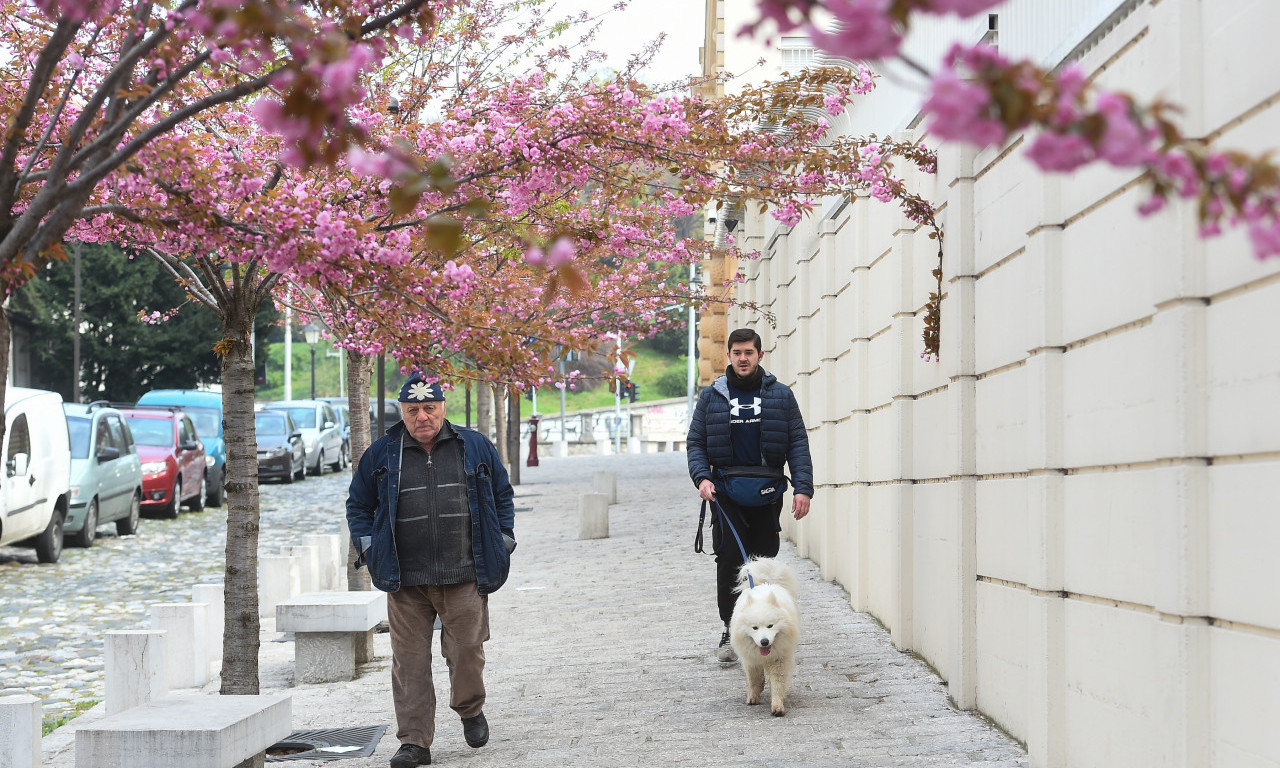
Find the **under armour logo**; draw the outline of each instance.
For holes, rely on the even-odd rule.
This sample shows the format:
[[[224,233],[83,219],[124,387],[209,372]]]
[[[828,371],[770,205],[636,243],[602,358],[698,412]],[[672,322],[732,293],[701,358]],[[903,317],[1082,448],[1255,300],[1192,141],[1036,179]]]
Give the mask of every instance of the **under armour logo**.
[[[730,398],[729,402],[731,406],[731,416],[736,417],[740,416],[742,410],[746,409],[751,411],[751,415],[760,416],[762,409],[761,407],[762,401],[760,397],[754,397],[752,403],[748,404],[741,404],[737,398]]]

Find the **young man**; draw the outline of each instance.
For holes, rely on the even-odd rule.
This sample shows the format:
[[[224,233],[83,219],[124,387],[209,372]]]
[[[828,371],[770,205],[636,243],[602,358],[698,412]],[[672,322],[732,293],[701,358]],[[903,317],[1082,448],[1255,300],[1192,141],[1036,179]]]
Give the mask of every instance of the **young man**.
[[[763,505],[736,504],[724,490],[722,471],[732,468],[767,467],[781,471],[786,465],[794,489],[792,508],[793,519],[800,520],[808,514],[813,493],[812,464],[804,421],[792,391],[760,366],[763,356],[760,336],[752,329],[744,328],[733,331],[728,338],[729,364],[724,374],[701,392],[692,418],[687,440],[688,472],[702,499],[719,506],[738,533],[748,557],[772,557],[778,555],[782,499]],[[724,628],[716,654],[721,662],[737,661],[730,642],[728,628],[735,601],[733,591],[743,559],[736,539],[716,521],[713,525],[713,544],[715,552],[718,611]]]
[[[390,762],[391,768],[410,768],[431,763],[430,748],[434,738],[436,698],[431,674],[433,625],[438,615],[442,628],[441,650],[448,663],[451,687],[451,708],[461,717],[466,743],[476,749],[488,742],[489,730],[482,709],[485,699],[483,642],[489,639],[487,595],[501,587],[508,575],[511,551],[515,548],[513,490],[494,444],[474,430],[454,426],[445,419],[445,398],[441,387],[415,372],[403,386],[398,399],[403,419],[368,448],[353,475],[346,510],[352,539],[375,587],[387,592],[393,659],[391,684],[401,746]]]

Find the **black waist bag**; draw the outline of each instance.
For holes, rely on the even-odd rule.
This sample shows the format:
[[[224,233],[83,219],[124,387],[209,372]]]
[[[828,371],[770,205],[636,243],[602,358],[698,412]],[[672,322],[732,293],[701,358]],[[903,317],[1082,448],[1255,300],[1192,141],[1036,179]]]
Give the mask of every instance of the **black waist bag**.
[[[736,504],[743,507],[756,507],[767,506],[780,502],[788,486],[788,479],[781,470],[762,465],[756,466],[717,468],[715,482],[718,492],[723,493]]]

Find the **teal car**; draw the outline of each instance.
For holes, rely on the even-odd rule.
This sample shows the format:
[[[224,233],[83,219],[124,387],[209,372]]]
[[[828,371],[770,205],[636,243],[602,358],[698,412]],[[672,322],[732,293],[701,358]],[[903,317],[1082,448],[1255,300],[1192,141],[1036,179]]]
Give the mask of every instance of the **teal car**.
[[[71,447],[70,506],[63,533],[66,544],[86,548],[92,546],[99,524],[114,522],[120,536],[137,533],[142,496],[142,477],[141,464],[129,425],[120,412],[104,403],[80,404],[63,403]]]
[[[224,485],[225,481],[226,453],[223,429],[222,393],[184,389],[166,389],[147,392],[138,399],[138,406],[179,406],[192,420],[205,451],[206,471],[206,505],[218,507],[223,505],[225,497]]]

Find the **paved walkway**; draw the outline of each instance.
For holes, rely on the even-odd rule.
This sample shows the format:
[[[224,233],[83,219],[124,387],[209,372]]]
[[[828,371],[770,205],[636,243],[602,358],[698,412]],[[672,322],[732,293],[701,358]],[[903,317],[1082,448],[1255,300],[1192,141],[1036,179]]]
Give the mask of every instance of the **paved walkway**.
[[[517,489],[517,548],[510,581],[490,602],[492,639],[486,646],[490,744],[476,751],[466,746],[457,717],[447,706],[447,673],[442,659],[436,659],[436,686],[441,700],[433,764],[483,768],[503,766],[852,766],[981,766],[1011,768],[1028,764],[1024,750],[984,719],[949,706],[944,685],[922,661],[893,649],[887,633],[872,617],[852,611],[844,590],[820,579],[817,568],[785,545],[781,555],[798,570],[805,633],[785,718],[773,718],[766,706],[745,706],[745,679],[739,667],[716,663],[711,655],[720,631],[714,604],[712,559],[691,551],[697,512],[694,489],[685,479],[684,453],[547,459],[537,468],[523,468],[524,483]],[[292,643],[264,630],[262,677],[264,691],[291,690],[295,730],[389,724],[374,757],[327,762],[335,768],[384,767],[398,745],[390,694],[388,636],[377,635],[378,659],[363,668],[356,682],[322,685],[292,685]],[[599,468],[617,472],[620,503],[611,508],[609,539],[578,541],[577,503]],[[51,749],[46,740],[46,765],[72,767],[70,749]],[[295,760],[281,765],[323,765]]]

